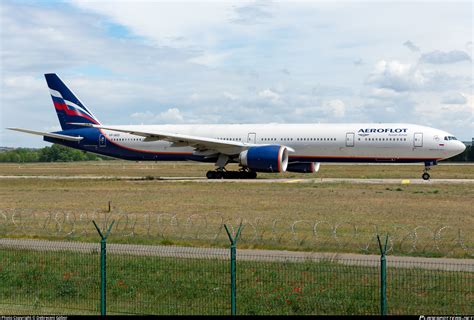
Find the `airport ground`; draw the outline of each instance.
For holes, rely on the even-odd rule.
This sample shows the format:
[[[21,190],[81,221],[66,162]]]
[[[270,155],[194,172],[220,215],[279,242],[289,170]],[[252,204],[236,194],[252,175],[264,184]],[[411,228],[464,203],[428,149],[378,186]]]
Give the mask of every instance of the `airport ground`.
[[[0,163],[0,176],[12,175],[33,176],[41,175],[50,176],[97,176],[120,177],[132,176],[147,177],[205,177],[206,172],[215,168],[212,164],[205,164],[193,162],[135,162],[116,161],[69,162],[39,163]],[[332,163],[322,163],[319,172],[313,174],[287,173],[281,174],[259,173],[258,178],[265,179],[272,178],[380,178],[419,179],[423,170],[423,164],[354,164]],[[430,172],[433,179],[474,179],[474,163],[457,163],[441,162],[439,166],[434,166]],[[228,169],[235,170],[239,167],[235,165],[229,165]]]
[[[388,258],[388,314],[468,314],[472,313],[472,259],[474,255],[473,165],[439,165],[432,170],[432,181],[426,182],[420,179],[422,165],[322,165],[320,173],[308,175],[287,173],[283,175],[262,174],[256,181],[225,181],[208,183],[201,177],[214,166],[192,163],[141,163],[109,161],[85,163],[0,164],[0,239],[0,257],[3,262],[0,268],[0,313],[99,314],[99,275],[98,236],[90,220],[95,219],[102,225],[117,220],[108,241],[108,313],[124,314],[229,314],[229,283],[228,250],[229,242],[222,226],[223,222],[236,228],[240,221],[245,224],[238,245],[237,255],[238,314],[379,314],[379,257],[375,233],[390,235]],[[35,239],[55,240],[50,242]]]
[[[52,179],[16,178],[0,179],[0,210],[17,210],[38,215],[64,210],[77,213],[85,213],[105,210],[109,200],[120,213],[134,213],[134,219],[152,219],[158,215],[175,215],[183,225],[193,219],[205,216],[207,226],[224,221],[235,226],[241,221],[253,225],[253,230],[247,229],[247,240],[253,231],[252,241],[241,242],[241,247],[248,248],[335,251],[360,253],[360,244],[353,246],[314,245],[314,231],[334,233],[334,226],[342,225],[338,230],[338,240],[345,238],[349,242],[355,227],[360,234],[372,234],[375,227],[379,233],[391,233],[394,237],[404,241],[405,248],[399,248],[398,254],[424,255],[429,256],[471,257],[474,229],[474,216],[473,211],[474,185],[457,183],[448,184],[436,183],[437,178],[467,181],[474,178],[474,165],[440,165],[433,168],[432,173],[433,179],[428,183],[421,183],[419,175],[423,165],[351,165],[323,164],[318,174],[308,174],[260,175],[256,183],[196,183],[191,180],[157,180],[161,177],[201,177],[214,166],[191,163],[141,163],[118,161],[105,162],[30,164],[0,164],[0,176],[52,176]],[[399,183],[362,183],[344,182],[302,183],[297,181],[319,178],[354,178],[358,179],[379,178],[400,179]],[[160,243],[203,246],[214,245],[200,237],[199,241],[193,241],[182,232],[197,232],[191,228],[183,228],[180,239],[169,237]],[[462,233],[463,247],[447,252],[434,252],[432,244],[437,236],[452,247],[456,237]],[[417,249],[413,251],[413,229],[419,238],[425,237],[426,244],[420,250],[420,238]],[[286,181],[295,183],[259,183],[275,178],[293,178]],[[265,236],[274,240],[275,236],[281,236],[281,241],[265,241]],[[203,228],[203,221],[197,221],[194,228]],[[45,238],[33,230],[29,236]],[[53,178],[68,176],[73,179],[63,180]],[[406,184],[406,179],[420,182]],[[142,178],[141,180],[126,179],[126,177]],[[315,225],[324,221],[317,231]],[[100,176],[109,179],[91,179]],[[140,239],[137,243],[149,243]],[[135,242],[130,237],[127,242]],[[74,176],[83,177],[75,180]]]

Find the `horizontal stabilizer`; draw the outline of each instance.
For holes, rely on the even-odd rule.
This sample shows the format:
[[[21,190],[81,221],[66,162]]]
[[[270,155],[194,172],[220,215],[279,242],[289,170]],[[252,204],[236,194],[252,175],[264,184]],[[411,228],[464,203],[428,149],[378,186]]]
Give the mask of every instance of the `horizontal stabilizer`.
[[[16,128],[8,128],[6,129],[32,134],[44,136],[70,141],[79,141],[83,139],[83,137],[79,136],[70,136],[61,134],[45,132],[35,131],[26,129]]]

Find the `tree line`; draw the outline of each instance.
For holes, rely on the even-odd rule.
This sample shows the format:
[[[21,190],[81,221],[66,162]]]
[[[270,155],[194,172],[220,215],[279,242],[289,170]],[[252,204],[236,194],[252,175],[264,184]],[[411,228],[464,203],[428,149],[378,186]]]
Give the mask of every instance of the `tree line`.
[[[114,160],[112,158],[82,151],[56,144],[39,149],[21,148],[0,152],[0,162],[11,162],[15,163],[36,162],[64,162],[81,161]]]

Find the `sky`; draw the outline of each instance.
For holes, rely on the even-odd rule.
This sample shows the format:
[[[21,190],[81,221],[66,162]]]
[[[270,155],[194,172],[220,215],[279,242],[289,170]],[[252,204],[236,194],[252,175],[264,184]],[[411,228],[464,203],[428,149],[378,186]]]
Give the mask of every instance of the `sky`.
[[[40,137],[9,131],[6,127],[17,127],[54,132],[60,128],[43,74],[56,72],[103,124],[306,123],[402,122],[425,125],[448,131],[462,140],[470,141],[474,134],[473,2],[387,1],[229,1],[92,1],[78,0],[56,1],[17,1],[1,0],[0,5],[0,146],[19,147],[39,147],[47,145]]]

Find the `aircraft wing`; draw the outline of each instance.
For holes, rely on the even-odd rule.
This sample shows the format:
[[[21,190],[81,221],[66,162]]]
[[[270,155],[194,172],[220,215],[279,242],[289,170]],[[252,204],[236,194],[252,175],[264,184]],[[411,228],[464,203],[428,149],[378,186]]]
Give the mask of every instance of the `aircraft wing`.
[[[79,141],[83,139],[83,137],[79,136],[70,136],[61,134],[45,132],[36,131],[27,129],[15,128],[8,128],[6,129],[22,132],[38,135],[50,137],[63,140],[72,141]]]
[[[254,145],[252,144],[242,142],[222,140],[212,138],[195,136],[173,133],[169,133],[154,131],[145,131],[124,129],[123,127],[98,125],[85,123],[74,123],[74,125],[78,125],[113,131],[122,132],[134,135],[145,137],[144,142],[162,140],[171,142],[173,147],[182,147],[189,146],[194,148],[197,155],[215,155],[219,153],[227,155],[236,155]]]

